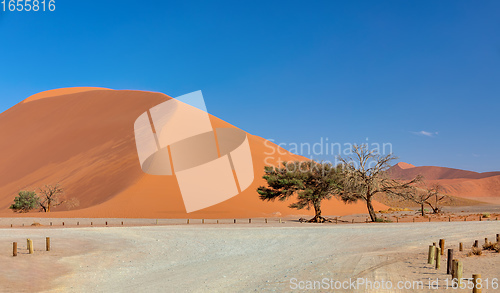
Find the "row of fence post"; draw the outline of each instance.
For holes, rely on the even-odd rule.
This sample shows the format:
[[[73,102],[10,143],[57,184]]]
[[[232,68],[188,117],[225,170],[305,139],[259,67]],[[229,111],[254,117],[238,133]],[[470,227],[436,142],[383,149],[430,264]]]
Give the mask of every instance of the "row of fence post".
[[[27,241],[27,249],[29,254],[34,254],[34,249],[33,240],[28,238]],[[13,257],[18,256],[18,244],[17,242],[13,242]],[[45,245],[46,247],[46,251],[50,251],[51,247],[50,237],[46,237]]]
[[[451,275],[452,280],[456,280],[459,288],[460,288],[462,282],[464,269],[463,267],[463,263],[461,260],[454,258],[454,250],[451,248],[447,250],[447,255],[446,274]],[[427,264],[435,265],[435,269],[440,269],[441,265],[441,258],[444,254],[445,246],[445,239],[440,239],[438,247],[434,241],[433,245],[429,245]],[[474,286],[472,293],[481,293],[481,274],[473,274],[472,277]],[[479,245],[479,241],[475,240],[472,246],[477,248]],[[459,244],[459,251],[463,252],[463,244],[461,241]],[[500,243],[500,234],[496,234],[496,239],[497,243]],[[488,238],[485,238],[485,244],[489,243],[488,242]]]
[[[340,220],[336,216],[334,220],[337,225]],[[400,217],[395,217],[396,219],[396,223],[400,223]],[[159,224],[159,220],[157,218],[155,221],[155,225]],[[369,218],[365,218],[365,223],[369,222]],[[76,225],[76,226],[80,226],[80,222],[78,221],[77,220]],[[252,219],[251,218],[247,221],[252,224]],[[205,223],[205,219],[201,219],[203,225]],[[65,226],[65,222],[61,222],[61,226]],[[90,222],[90,226],[94,226],[94,222]],[[10,228],[14,228],[14,224],[10,224]],[[190,219],[187,219],[187,224],[190,224]],[[108,221],[106,221],[104,226],[108,226]],[[53,227],[53,222],[50,222],[49,225]],[[451,216],[448,217],[449,222],[451,222]],[[431,217],[429,217],[427,221],[431,222]],[[266,218],[264,223],[268,223],[268,219]],[[234,218],[233,223],[235,223],[238,221]],[[121,225],[123,226],[125,222],[121,221]],[[412,222],[415,222],[415,217],[413,217]],[[280,217],[279,222],[279,223],[283,223]],[[350,223],[355,223],[353,218]],[[467,221],[467,217],[465,217],[463,221]],[[22,227],[25,227],[25,224],[23,222]],[[218,225],[220,220],[216,220]],[[495,220],[499,220],[497,216]],[[480,222],[482,218],[480,216]]]

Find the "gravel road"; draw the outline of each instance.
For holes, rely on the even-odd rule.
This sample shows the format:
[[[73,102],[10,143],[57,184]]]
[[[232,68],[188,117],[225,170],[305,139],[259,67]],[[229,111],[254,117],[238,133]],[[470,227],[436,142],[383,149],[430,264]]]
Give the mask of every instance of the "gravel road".
[[[463,242],[470,246],[474,239],[494,238],[495,234],[500,233],[500,222],[483,222],[353,224],[349,225],[284,223],[256,224],[209,224],[132,227],[38,228],[14,228],[0,229],[0,264],[0,292],[208,292],[299,292],[298,287],[305,287],[308,281],[363,279],[374,281],[391,281],[394,287],[398,281],[426,280],[430,278],[447,278],[442,270],[437,272],[425,263],[427,246],[443,237],[448,245],[457,248],[458,242]],[[471,273],[482,273],[483,277],[500,277],[499,256],[492,255],[481,258],[467,258],[464,275]],[[425,290],[386,290],[358,287],[357,292],[428,292]],[[34,241],[35,255],[28,255],[26,251],[26,237]],[[52,249],[49,253],[44,251],[45,236],[51,237]],[[12,257],[12,241],[19,242],[19,256]],[[312,292],[341,292],[345,290],[328,290],[324,288]]]

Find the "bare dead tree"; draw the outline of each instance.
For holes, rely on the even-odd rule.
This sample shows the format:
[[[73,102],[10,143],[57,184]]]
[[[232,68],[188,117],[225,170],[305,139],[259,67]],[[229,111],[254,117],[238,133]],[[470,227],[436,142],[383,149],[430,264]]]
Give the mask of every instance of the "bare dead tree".
[[[424,203],[425,204],[429,205],[429,206],[435,214],[440,213],[441,211],[440,203],[447,197],[445,196],[440,194],[440,189],[441,191],[442,187],[439,183],[434,183],[429,186],[425,186],[424,189],[424,195],[426,199]],[[434,199],[433,201],[431,200]]]
[[[439,213],[442,211],[442,207],[440,205],[446,198],[446,196],[439,193],[444,188],[438,183],[434,183],[431,188],[432,189],[428,189],[428,192],[434,195],[435,201],[434,200],[435,205],[433,206],[429,200],[427,203],[430,206],[434,213]]]
[[[374,150],[370,151],[366,144],[352,146],[352,156],[347,158],[340,157],[344,172],[341,196],[342,200],[346,202],[356,202],[362,199],[366,204],[370,217],[373,222],[377,221],[377,217],[373,207],[373,196],[379,193],[384,193],[390,196],[400,197],[404,197],[411,193],[415,192],[414,184],[420,181],[422,177],[418,176],[409,181],[396,180],[389,178],[386,171],[390,168],[390,162],[398,158],[390,154],[383,156]]]
[[[40,188],[39,187],[40,203],[41,210],[45,212],[50,212],[51,208],[51,207],[55,207],[65,202],[62,198],[63,188],[59,186],[61,184],[57,183],[53,185],[45,185],[44,187]]]
[[[439,183],[434,183],[429,186],[424,183],[421,187],[417,188],[418,189],[415,193],[405,194],[402,199],[408,200],[416,203],[420,205],[421,209],[421,215],[424,216],[425,212],[424,206],[427,205],[432,209],[433,213],[437,214],[441,212],[441,208],[440,205],[447,196],[440,194],[442,187]]]

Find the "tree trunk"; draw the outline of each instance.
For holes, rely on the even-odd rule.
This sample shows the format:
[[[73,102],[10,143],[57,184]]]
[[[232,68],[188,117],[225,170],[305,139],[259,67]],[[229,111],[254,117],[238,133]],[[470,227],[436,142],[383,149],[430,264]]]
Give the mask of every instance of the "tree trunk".
[[[313,204],[315,212],[315,217],[308,221],[310,222],[313,222],[320,223],[324,222],[325,219],[321,216],[321,213],[320,202],[317,202],[313,203]]]
[[[376,222],[377,221],[377,217],[373,207],[372,202],[371,196],[367,196],[367,200],[366,201],[369,214],[372,222]]]
[[[424,204],[422,202],[421,207],[421,215],[424,216],[425,216],[424,208]]]
[[[427,203],[435,215],[436,213],[437,215],[437,209],[433,207],[431,203],[429,202],[427,202]]]

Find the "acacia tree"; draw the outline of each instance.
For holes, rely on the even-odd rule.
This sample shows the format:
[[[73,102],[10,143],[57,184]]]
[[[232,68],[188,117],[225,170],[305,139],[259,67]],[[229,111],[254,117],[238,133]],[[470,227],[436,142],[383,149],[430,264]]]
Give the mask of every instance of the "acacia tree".
[[[409,181],[400,181],[389,178],[386,172],[390,167],[390,162],[398,158],[390,154],[383,156],[379,154],[376,150],[369,150],[367,145],[363,144],[361,145],[353,145],[352,150],[352,156],[347,158],[340,157],[344,173],[342,185],[343,189],[341,195],[342,200],[346,202],[356,202],[362,199],[366,204],[370,217],[373,222],[377,221],[377,217],[373,207],[373,196],[379,193],[384,193],[390,196],[405,197],[409,193],[415,193],[414,184],[420,181],[420,175]]]
[[[273,201],[276,199],[284,201],[295,195],[298,201],[289,205],[290,208],[301,209],[305,208],[309,210],[312,206],[315,211],[315,216],[308,222],[323,222],[326,220],[321,214],[321,201],[331,199],[333,195],[338,195],[340,189],[341,175],[342,171],[340,167],[335,167],[329,163],[320,163],[312,161],[295,161],[291,162],[283,162],[283,167],[276,167],[266,166],[263,178],[267,181],[268,187],[262,186],[257,189],[260,199],[264,201]]]
[[[421,206],[421,215],[424,216],[425,214],[424,205],[429,205],[429,206],[435,214],[441,211],[440,203],[447,197],[439,193],[442,187],[438,182],[429,186],[425,186],[422,188],[418,188],[417,192],[411,193],[403,194],[402,198],[416,203]],[[431,201],[434,197],[434,203]]]
[[[54,185],[45,185],[44,187],[40,188],[39,187],[40,196],[41,194],[41,199],[39,204],[41,208],[44,212],[50,212],[51,207],[55,207],[65,202],[61,198],[63,191],[62,187],[61,189],[59,182]]]
[[[34,191],[20,191],[17,197],[15,197],[14,202],[9,208],[13,210],[15,212],[24,213],[28,212],[33,209],[39,205],[39,199]]]

